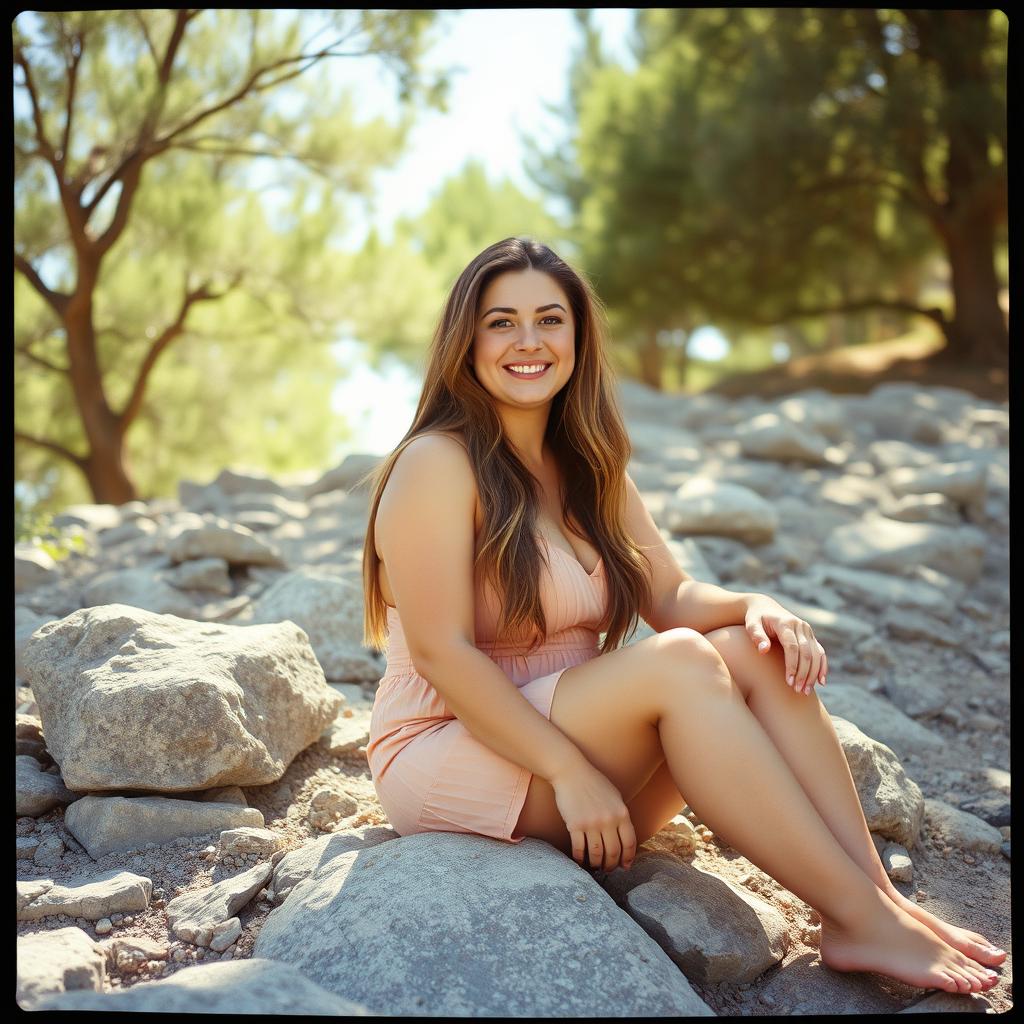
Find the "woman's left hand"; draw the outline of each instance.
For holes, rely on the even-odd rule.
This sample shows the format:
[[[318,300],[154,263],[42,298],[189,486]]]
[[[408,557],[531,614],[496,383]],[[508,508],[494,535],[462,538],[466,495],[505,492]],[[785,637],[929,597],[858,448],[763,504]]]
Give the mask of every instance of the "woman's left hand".
[[[785,654],[785,671],[787,683],[797,692],[809,693],[816,682],[825,686],[828,666],[824,649],[814,636],[813,629],[808,623],[789,612],[771,597],[754,593],[748,598],[745,616],[745,627],[761,654],[770,652],[772,636],[778,640]]]

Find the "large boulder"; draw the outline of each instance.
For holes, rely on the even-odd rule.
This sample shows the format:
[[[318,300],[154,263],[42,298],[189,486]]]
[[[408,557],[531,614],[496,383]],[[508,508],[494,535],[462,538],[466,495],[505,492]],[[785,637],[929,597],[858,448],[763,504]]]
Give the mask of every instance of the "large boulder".
[[[362,644],[363,620],[363,596],[361,588],[348,580],[321,569],[303,569],[288,573],[276,580],[257,600],[245,621],[255,623],[274,623],[289,619],[305,631],[327,679],[343,681],[376,681],[381,675],[380,659]]]
[[[853,723],[869,736],[890,748],[899,756],[904,757],[909,753],[922,754],[935,753],[945,746],[944,739],[902,712],[895,704],[856,685],[830,682],[818,691],[819,698],[830,714],[839,716]]]
[[[297,753],[316,741],[341,708],[342,697],[329,688],[304,632],[293,623],[245,626],[198,622],[121,605],[86,608],[39,628],[30,640],[23,655],[26,676],[37,701],[50,756],[60,765],[65,785],[71,790],[102,791],[129,789],[157,792],[186,792],[226,785],[259,786],[278,780]]]
[[[426,832],[341,854],[293,888],[286,901],[269,915],[258,936],[252,955],[291,964],[320,986],[365,1005],[371,1013],[405,1016],[603,1017],[612,1008],[620,1017],[713,1015],[662,949],[573,861],[543,841],[528,837],[517,845],[469,834]]]
[[[193,1015],[214,1014],[233,1016],[241,1014],[341,1017],[367,1014],[365,1007],[326,991],[291,966],[259,958],[202,963],[178,971],[169,977],[113,992],[76,991],[45,996],[34,1001],[32,1008],[42,1010],[85,1010],[97,1013],[126,1012]]]

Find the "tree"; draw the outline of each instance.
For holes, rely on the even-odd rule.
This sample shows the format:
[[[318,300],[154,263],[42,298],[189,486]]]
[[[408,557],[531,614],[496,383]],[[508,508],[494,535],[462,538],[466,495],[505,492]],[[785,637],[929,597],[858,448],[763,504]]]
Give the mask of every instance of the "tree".
[[[260,417],[260,384],[284,367],[312,374],[326,365],[323,345],[315,354],[310,343],[330,338],[347,289],[331,273],[328,245],[342,222],[337,197],[369,192],[372,169],[396,159],[418,102],[443,106],[447,79],[425,79],[419,64],[435,11],[327,11],[314,26],[307,11],[285,23],[282,13],[256,9],[32,13],[20,15],[14,26],[15,112],[15,236],[18,453],[31,451],[40,471],[57,460],[82,472],[95,501],[121,503],[137,496],[125,444],[139,431],[173,446],[197,410],[151,403],[159,367],[171,364],[169,353],[189,349],[190,365],[225,366],[201,357],[202,344],[234,351],[228,388],[253,387],[234,396]],[[322,74],[329,61],[375,56],[395,71],[404,112],[399,124],[356,122],[353,101]],[[290,169],[290,204],[270,218],[241,173],[258,158]],[[158,392],[168,400],[175,390],[166,379]],[[323,377],[304,386],[325,394]],[[200,448],[203,431],[192,429],[191,444]],[[192,373],[199,393],[212,384]]]
[[[608,63],[589,72],[587,89],[578,100],[571,159],[578,165],[571,191],[585,264],[603,284],[603,293],[632,333],[644,378],[660,385],[663,333],[709,320],[728,330],[790,324],[805,318],[886,309],[927,316],[944,331],[948,357],[1005,363],[1008,336],[998,305],[994,258],[1006,212],[1004,68],[1006,18],[998,12],[928,12],[779,9],[658,9],[637,12],[634,35],[635,72]],[[952,273],[953,313],[910,301],[890,284],[937,251],[946,253]]]

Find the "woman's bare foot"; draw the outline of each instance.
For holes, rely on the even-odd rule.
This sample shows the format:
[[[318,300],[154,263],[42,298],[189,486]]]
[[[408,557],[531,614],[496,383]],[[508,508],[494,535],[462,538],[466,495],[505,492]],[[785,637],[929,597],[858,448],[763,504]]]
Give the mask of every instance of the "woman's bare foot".
[[[929,928],[949,945],[982,964],[988,966],[998,966],[1004,962],[1007,955],[1005,951],[993,952],[995,948],[981,934],[947,923],[905,896],[894,887],[883,891],[901,909]]]
[[[855,926],[842,927],[826,918],[822,918],[820,956],[825,965],[840,971],[874,971],[917,987],[964,994],[987,990],[997,983],[998,977],[995,972],[981,966],[963,953],[944,942],[930,929],[893,904],[880,904],[866,913],[864,919]]]

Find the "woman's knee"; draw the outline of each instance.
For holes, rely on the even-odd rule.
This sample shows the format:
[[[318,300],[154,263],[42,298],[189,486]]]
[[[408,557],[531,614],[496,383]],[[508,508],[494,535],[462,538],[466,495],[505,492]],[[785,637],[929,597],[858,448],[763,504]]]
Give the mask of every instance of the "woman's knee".
[[[675,627],[651,637],[644,643],[650,643],[653,661],[657,666],[660,678],[672,685],[694,681],[695,674],[705,683],[731,689],[734,684],[726,662],[715,646],[699,631],[686,627]]]

